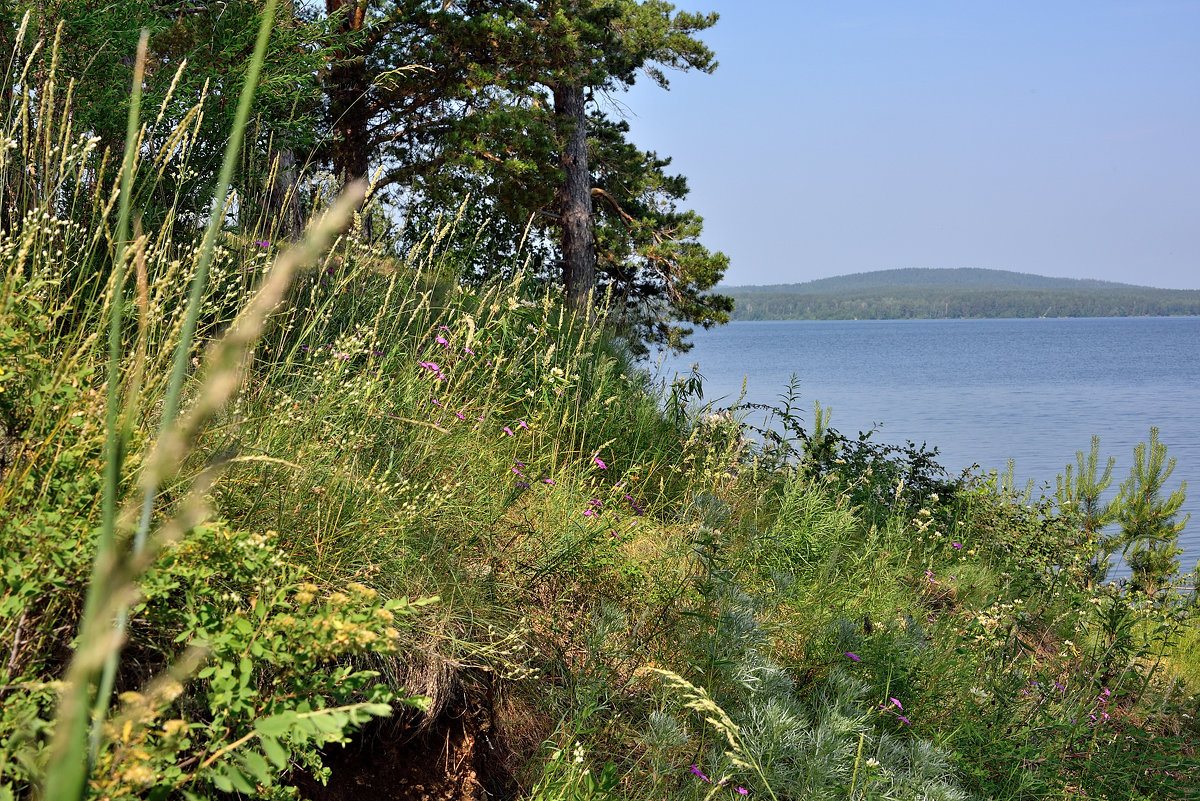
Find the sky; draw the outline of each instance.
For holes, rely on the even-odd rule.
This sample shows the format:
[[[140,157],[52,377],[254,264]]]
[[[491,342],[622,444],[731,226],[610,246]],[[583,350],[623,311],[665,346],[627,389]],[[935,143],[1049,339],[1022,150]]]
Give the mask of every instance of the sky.
[[[669,92],[644,79],[629,92],[612,93],[604,108],[626,115],[635,144],[673,158],[672,169],[688,177],[691,194],[685,204],[705,217],[704,243],[731,256],[726,285],[790,283],[880,269],[980,267],[1171,288],[1200,289],[1200,0],[1005,0],[899,3],[894,0],[675,0],[681,10],[720,12],[719,23],[701,35],[720,60],[715,74],[669,72]]]

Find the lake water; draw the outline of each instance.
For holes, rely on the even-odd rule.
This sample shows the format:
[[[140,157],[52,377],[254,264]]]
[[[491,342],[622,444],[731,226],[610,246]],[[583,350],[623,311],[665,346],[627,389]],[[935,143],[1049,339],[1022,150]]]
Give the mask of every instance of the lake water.
[[[666,378],[697,364],[705,380],[705,401],[719,408],[733,404],[746,384],[745,401],[774,404],[794,373],[799,377],[806,428],[811,422],[813,400],[832,408],[831,425],[848,436],[878,426],[875,441],[900,444],[908,440],[938,447],[940,463],[954,473],[975,464],[1002,472],[1013,459],[1020,487],[1028,479],[1051,486],[1077,451],[1089,449],[1092,435],[1101,436],[1101,457],[1116,456],[1113,489],[1129,475],[1135,444],[1147,440],[1152,425],[1178,464],[1167,486],[1172,491],[1184,480],[1191,489],[1183,510],[1193,516],[1180,538],[1183,570],[1190,570],[1200,558],[1200,317],[1156,318],[738,322],[695,334],[692,352],[664,360],[659,368]]]

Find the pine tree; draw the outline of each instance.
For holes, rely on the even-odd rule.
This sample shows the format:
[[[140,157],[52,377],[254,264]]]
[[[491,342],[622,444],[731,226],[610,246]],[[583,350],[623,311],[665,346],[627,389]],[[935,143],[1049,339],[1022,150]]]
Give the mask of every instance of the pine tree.
[[[1120,545],[1131,569],[1133,584],[1151,596],[1163,588],[1179,570],[1178,556],[1183,552],[1176,542],[1190,515],[1177,522],[1175,518],[1185,499],[1186,483],[1164,498],[1164,487],[1175,467],[1175,459],[1166,457],[1167,447],[1158,440],[1158,428],[1151,427],[1149,443],[1140,443],[1134,450],[1135,463],[1128,479],[1120,486],[1118,521],[1121,527]]]
[[[1067,464],[1063,475],[1058,476],[1056,496],[1060,507],[1064,513],[1078,520],[1080,528],[1084,535],[1097,540],[1097,550],[1091,566],[1092,580],[1097,583],[1104,581],[1111,566],[1111,556],[1119,546],[1119,537],[1104,537],[1102,530],[1117,519],[1121,506],[1116,498],[1105,503],[1101,498],[1112,482],[1112,473],[1116,461],[1115,457],[1109,457],[1102,473],[1098,477],[1100,437],[1092,436],[1090,452],[1086,456],[1083,451],[1076,451],[1076,465]]]
[[[327,82],[329,122],[336,136],[326,152],[336,175],[362,175],[381,166],[376,191],[388,190],[407,219],[408,230],[424,232],[439,215],[457,215],[469,196],[465,226],[475,232],[464,273],[487,279],[503,274],[521,244],[532,259],[534,275],[562,287],[566,302],[576,308],[611,297],[618,322],[636,349],[649,342],[686,348],[678,319],[707,326],[726,321],[733,301],[707,293],[723,275],[728,259],[700,244],[701,218],[676,206],[688,194],[685,178],[666,172],[670,160],[640,150],[628,141],[628,125],[603,113],[595,101],[646,76],[666,89],[665,68],[711,72],[717,62],[697,34],[715,23],[717,15],[680,12],[661,0],[486,0],[451,4],[421,0],[327,0],[335,58]]]

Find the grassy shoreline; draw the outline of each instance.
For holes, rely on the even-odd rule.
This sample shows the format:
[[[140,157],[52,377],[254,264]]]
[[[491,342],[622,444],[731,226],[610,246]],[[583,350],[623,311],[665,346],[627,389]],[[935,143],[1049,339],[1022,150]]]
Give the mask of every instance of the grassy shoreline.
[[[711,416],[694,404],[695,385],[655,386],[602,324],[577,320],[529,275],[482,286],[462,283],[444,245],[454,222],[405,255],[362,244],[361,220],[323,246],[279,242],[270,226],[221,221],[191,343],[183,339],[187,281],[200,265],[202,233],[178,221],[124,240],[113,229],[113,177],[97,178],[93,152],[64,118],[42,115],[30,141],[0,163],[3,187],[18,185],[28,159],[66,141],[53,181],[0,236],[0,365],[4,381],[0,481],[0,799],[34,797],[64,759],[53,747],[67,698],[84,683],[72,666],[116,660],[112,709],[101,717],[85,793],[110,798],[418,796],[560,799],[1190,797],[1200,788],[1196,751],[1200,653],[1191,595],[1164,586],[1148,592],[1095,581],[1102,533],[1063,497],[1028,499],[985,477],[951,481],[923,451],[834,440],[782,413],[791,441],[751,447],[735,413]],[[110,589],[101,626],[79,633],[105,506],[103,477],[116,430],[124,432],[112,514],[117,555],[97,568]],[[159,434],[168,373],[184,340],[180,426]],[[143,557],[133,550],[148,472],[159,478]],[[106,363],[116,297],[130,312],[115,327],[116,360]],[[109,623],[128,602],[126,635],[112,637]],[[111,265],[122,244],[129,282]]]

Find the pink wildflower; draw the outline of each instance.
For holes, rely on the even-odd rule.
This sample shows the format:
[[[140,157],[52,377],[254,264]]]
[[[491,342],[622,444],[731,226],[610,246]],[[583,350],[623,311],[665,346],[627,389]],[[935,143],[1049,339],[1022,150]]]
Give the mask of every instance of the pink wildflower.
[[[607,466],[604,461],[601,460],[598,455],[593,457],[593,463],[601,469],[607,469]]]

